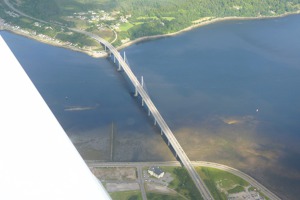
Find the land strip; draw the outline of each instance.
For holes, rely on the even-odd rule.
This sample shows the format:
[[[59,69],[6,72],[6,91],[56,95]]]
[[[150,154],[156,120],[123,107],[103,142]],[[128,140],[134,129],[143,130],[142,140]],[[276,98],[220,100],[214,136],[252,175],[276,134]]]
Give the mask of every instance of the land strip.
[[[194,20],[193,24],[176,32],[163,34],[157,34],[150,36],[146,36],[137,38],[133,40],[129,40],[121,44],[117,44],[116,46],[118,50],[143,41],[156,39],[164,37],[169,37],[177,35],[191,30],[198,27],[203,26],[210,24],[224,21],[235,20],[250,20],[283,17],[289,15],[295,14],[299,14],[300,10],[296,11],[290,12],[283,13],[285,14],[280,14],[269,16],[244,17],[237,16],[221,17],[205,17],[198,20]],[[66,48],[73,50],[82,52],[94,57],[104,57],[108,55],[102,51],[96,51],[79,48],[71,45],[66,45],[63,43],[52,42],[49,40],[42,39],[30,34],[27,34],[25,30],[25,32],[21,32],[17,29],[8,29],[9,31],[29,37],[48,44]],[[31,16],[16,8],[11,4],[9,0],[4,0],[4,3],[13,11],[24,17],[46,24],[51,24],[67,28],[76,32],[83,31],[78,29],[65,26],[58,22],[53,21],[49,22]],[[111,43],[115,43],[118,38],[118,33],[113,27],[107,26],[114,33],[114,37]],[[206,20],[200,20],[204,18]],[[1,28],[1,23],[0,26]]]
[[[229,172],[243,179],[256,188],[271,200],[280,200],[280,198],[276,196],[276,195],[250,176],[241,171],[231,167],[224,165],[216,163],[211,162],[199,161],[191,161],[192,165],[195,167],[209,167]],[[162,162],[104,162],[92,160],[86,160],[87,165],[91,168],[92,167],[140,167],[161,166],[181,166],[180,162],[176,161]]]
[[[229,21],[240,20],[238,21],[252,20],[256,20],[269,19],[285,17],[291,15],[293,15],[300,14],[300,10],[298,11],[275,16],[270,16],[250,17],[239,17],[235,16],[225,17],[212,18],[206,21],[203,21],[199,23],[195,24],[176,32],[166,34],[162,34],[150,36],[141,37],[131,41],[125,43],[117,47],[115,47],[119,50],[130,46],[134,44],[150,40],[153,40],[166,37],[173,37],[200,27],[216,23],[220,22]]]

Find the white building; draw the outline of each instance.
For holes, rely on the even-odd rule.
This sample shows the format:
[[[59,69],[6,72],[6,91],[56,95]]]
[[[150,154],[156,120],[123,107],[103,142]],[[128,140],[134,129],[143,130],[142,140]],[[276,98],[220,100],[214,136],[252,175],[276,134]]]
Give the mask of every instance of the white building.
[[[148,171],[149,174],[157,178],[160,178],[164,176],[164,172],[158,167],[153,166],[149,168]]]

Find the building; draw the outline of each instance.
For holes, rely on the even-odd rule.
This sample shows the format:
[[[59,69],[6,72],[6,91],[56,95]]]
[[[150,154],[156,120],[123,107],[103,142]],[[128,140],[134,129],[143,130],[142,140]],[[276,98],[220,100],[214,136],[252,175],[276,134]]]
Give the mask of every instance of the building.
[[[160,178],[164,176],[164,172],[158,167],[153,166],[149,168],[148,171],[149,174],[157,178]]]

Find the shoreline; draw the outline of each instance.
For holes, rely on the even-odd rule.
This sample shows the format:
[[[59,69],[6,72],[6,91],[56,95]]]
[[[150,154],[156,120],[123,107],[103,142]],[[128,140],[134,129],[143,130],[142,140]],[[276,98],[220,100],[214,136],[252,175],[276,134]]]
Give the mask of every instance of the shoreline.
[[[280,18],[292,15],[296,15],[300,14],[300,10],[297,11],[283,14],[275,16],[271,16],[249,17],[237,17],[237,16],[213,18],[190,26],[176,32],[165,34],[155,35],[151,36],[147,36],[141,37],[125,43],[115,48],[118,50],[120,50],[135,44],[142,42],[158,39],[168,37],[172,37],[189,31],[200,27],[220,22],[227,21],[232,21],[236,20],[240,21],[249,20],[258,20],[269,19]],[[81,49],[67,45],[61,44],[55,42],[43,39],[33,35],[24,33],[21,31],[13,30],[4,28],[0,26],[0,31],[6,31],[19,35],[23,36],[27,38],[35,40],[39,42],[58,47],[68,49],[74,51],[83,53],[95,58],[102,58],[107,57],[108,54],[104,51],[100,51],[98,52],[86,50]]]
[[[280,18],[292,15],[296,15],[300,14],[300,10],[298,11],[275,16],[270,16],[250,17],[239,17],[235,16],[218,18],[213,18],[206,21],[201,22],[197,24],[194,24],[188,27],[183,29],[176,32],[165,34],[156,35],[150,36],[146,36],[139,38],[133,40],[123,44],[116,48],[119,50],[138,43],[161,38],[168,37],[172,37],[189,31],[200,27],[216,23],[226,21],[232,21],[236,20],[240,21],[249,20],[258,20],[269,19]]]
[[[92,51],[85,50],[79,49],[78,48],[67,45],[57,43],[57,42],[46,40],[34,35],[24,33],[21,31],[14,30],[3,28],[2,29],[0,25],[0,34],[2,30],[10,33],[25,37],[29,39],[35,40],[35,41],[43,43],[49,45],[57,47],[66,49],[77,52],[83,53],[95,58],[99,58],[107,56],[107,54],[105,53],[99,53]]]

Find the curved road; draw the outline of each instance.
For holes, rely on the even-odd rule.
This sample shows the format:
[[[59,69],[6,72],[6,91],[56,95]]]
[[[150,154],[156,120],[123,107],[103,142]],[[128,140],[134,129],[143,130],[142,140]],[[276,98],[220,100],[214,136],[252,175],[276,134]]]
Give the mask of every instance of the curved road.
[[[118,61],[120,65],[123,69],[142,98],[144,102],[147,106],[149,110],[152,114],[155,120],[158,124],[168,140],[168,141],[172,146],[176,153],[176,156],[178,156],[183,164],[186,168],[188,172],[195,184],[202,196],[205,200],[209,200],[213,199],[212,196],[202,180],[199,176],[194,168],[191,163],[189,159],[181,147],[177,140],[168,126],[164,120],[148,95],[129,67],[116,48],[112,44],[100,37],[91,33],[81,30],[70,28],[70,30],[90,36],[109,49],[110,51]],[[21,15],[34,20],[44,23],[50,23],[36,18],[35,18],[24,13],[15,8],[10,4],[9,0],[4,0],[4,3],[11,9]]]
[[[216,163],[211,162],[199,161],[191,161],[192,165],[195,166],[209,167],[229,172],[243,179],[253,186],[255,187],[271,200],[280,200],[280,198],[273,193],[253,178],[252,177],[237,169],[224,165]],[[87,160],[85,161],[89,167],[140,167],[161,166],[181,166],[179,162],[178,161],[162,162],[103,162]]]
[[[184,165],[195,184],[204,199],[207,200],[213,199],[213,198],[203,181],[199,176],[192,164],[179,143],[168,126],[164,120],[148,95],[129,67],[115,47],[107,41],[100,37],[91,33],[85,31],[69,28],[73,31],[87,35],[96,40],[103,45],[106,46],[118,61],[120,65],[123,69],[129,78],[136,89],[136,91],[142,98],[144,102],[147,106],[149,110],[152,114],[155,120],[161,128],[162,133],[164,133],[169,142],[172,146],[176,153],[176,156],[178,156],[182,163]],[[4,0],[5,4],[11,9],[21,15],[44,23],[51,23],[33,17],[26,14],[13,7],[8,0]],[[276,198],[270,198],[273,199],[279,199],[278,197]],[[244,174],[245,178],[248,175]],[[262,188],[263,189],[267,191],[266,188]],[[276,197],[275,195],[272,197]]]
[[[172,146],[183,165],[184,165],[195,184],[202,196],[205,200],[209,200],[213,199],[213,198],[203,181],[200,177],[191,163],[191,162],[185,153],[181,146],[168,126],[152,101],[132,71],[120,54],[116,48],[108,42],[102,38],[91,33],[85,31],[77,30],[73,30],[87,35],[88,35],[96,40],[103,45],[108,48],[111,53],[119,63],[119,64],[125,72],[132,83],[136,89],[136,91],[142,98],[142,99],[147,106],[150,112],[154,118],[156,123],[160,126],[162,133],[164,133],[167,139],[169,144]]]

